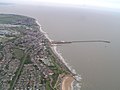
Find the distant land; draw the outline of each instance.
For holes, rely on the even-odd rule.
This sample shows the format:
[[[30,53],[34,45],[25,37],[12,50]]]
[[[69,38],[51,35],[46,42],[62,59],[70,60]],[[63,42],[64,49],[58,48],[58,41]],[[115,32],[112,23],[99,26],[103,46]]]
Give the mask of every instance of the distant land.
[[[13,5],[15,3],[8,3],[0,2],[0,5]]]

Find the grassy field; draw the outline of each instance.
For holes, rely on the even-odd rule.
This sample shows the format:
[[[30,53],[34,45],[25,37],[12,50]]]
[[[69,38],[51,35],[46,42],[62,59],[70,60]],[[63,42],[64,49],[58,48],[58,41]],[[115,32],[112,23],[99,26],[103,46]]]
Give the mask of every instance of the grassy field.
[[[14,48],[16,49],[13,49],[13,53],[16,58],[20,60],[24,55],[24,51],[18,48]]]

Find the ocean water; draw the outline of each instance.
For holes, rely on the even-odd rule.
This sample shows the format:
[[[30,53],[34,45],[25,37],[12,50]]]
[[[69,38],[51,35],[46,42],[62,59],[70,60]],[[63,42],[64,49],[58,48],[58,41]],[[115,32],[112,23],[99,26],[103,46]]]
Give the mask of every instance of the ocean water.
[[[41,25],[43,30],[48,34],[51,39],[56,40],[62,40],[66,41],[75,40],[108,40],[112,43],[108,44],[102,43],[84,43],[70,44],[59,46],[58,47],[58,51],[63,54],[62,55],[68,64],[76,70],[76,72],[82,76],[82,86],[81,90],[120,90],[120,39],[119,41],[120,35],[120,11],[118,10],[109,9],[109,10],[105,9],[81,8],[83,7],[77,8],[79,7],[72,7],[42,6],[35,6],[15,5],[9,5],[5,6],[3,5],[1,6],[0,7],[0,13],[8,13],[25,15],[33,17],[37,19]]]

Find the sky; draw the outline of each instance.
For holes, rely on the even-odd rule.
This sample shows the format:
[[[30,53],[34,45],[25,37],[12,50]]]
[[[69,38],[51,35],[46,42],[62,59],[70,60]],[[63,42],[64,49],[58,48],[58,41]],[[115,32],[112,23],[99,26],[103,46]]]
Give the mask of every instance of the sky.
[[[35,4],[33,5],[41,4],[41,2],[44,3],[50,3],[48,4],[53,3],[61,4],[62,6],[62,4],[66,5],[64,4],[73,5],[83,5],[88,6],[86,5],[91,6],[104,7],[111,8],[115,8],[120,9],[120,0],[0,0],[0,2],[14,3],[23,4]]]

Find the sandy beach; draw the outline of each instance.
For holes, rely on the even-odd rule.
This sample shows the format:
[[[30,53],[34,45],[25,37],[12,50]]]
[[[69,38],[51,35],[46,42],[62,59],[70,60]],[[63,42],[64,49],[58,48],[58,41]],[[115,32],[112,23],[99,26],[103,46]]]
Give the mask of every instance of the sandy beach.
[[[61,88],[62,86],[62,90],[72,90],[72,85],[71,85],[74,80],[73,76],[69,75],[66,75],[63,79],[62,84]]]

